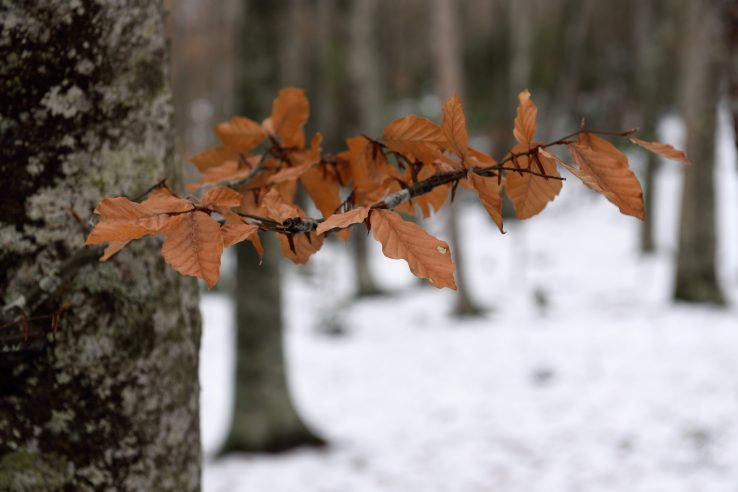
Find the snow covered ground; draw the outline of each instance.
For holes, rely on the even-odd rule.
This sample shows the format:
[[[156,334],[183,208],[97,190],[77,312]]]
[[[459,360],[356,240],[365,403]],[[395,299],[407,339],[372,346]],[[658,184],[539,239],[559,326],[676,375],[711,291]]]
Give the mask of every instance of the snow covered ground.
[[[489,310],[481,320],[461,321],[448,317],[454,293],[418,285],[403,262],[382,258],[378,246],[373,249],[373,269],[391,296],[350,304],[351,266],[345,244],[329,243],[302,272],[291,266],[286,273],[286,305],[302,307],[287,313],[289,372],[297,406],[308,422],[332,443],[326,451],[302,450],[276,456],[245,456],[214,461],[211,455],[223,438],[230,412],[233,326],[230,301],[218,296],[205,296],[202,304],[205,322],[202,358],[202,427],[206,455],[204,491],[293,492],[736,492],[738,488],[738,190],[734,150],[727,136],[720,139],[720,238],[721,278],[732,307],[721,309],[672,304],[670,294],[681,173],[680,164],[668,163],[660,170],[657,215],[658,255],[647,259],[637,253],[638,223],[570,178],[559,198],[540,215],[524,223],[509,223],[507,235],[501,236],[481,208],[467,207],[462,211],[467,266],[473,298]],[[346,329],[344,336],[330,337],[319,330],[329,322]],[[666,121],[664,131],[678,143],[678,122]],[[438,218],[429,222],[431,232],[442,231]]]

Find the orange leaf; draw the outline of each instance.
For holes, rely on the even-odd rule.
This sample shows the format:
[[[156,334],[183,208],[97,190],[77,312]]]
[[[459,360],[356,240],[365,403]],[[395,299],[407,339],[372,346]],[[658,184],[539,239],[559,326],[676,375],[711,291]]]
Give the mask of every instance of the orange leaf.
[[[197,167],[200,172],[204,172],[211,167],[219,166],[228,161],[236,162],[237,163],[239,159],[239,152],[229,147],[223,146],[217,146],[208,149],[192,157],[190,161]]]
[[[162,246],[162,255],[165,261],[183,275],[194,276],[204,279],[210,288],[217,283],[220,273],[220,263],[224,245],[220,230],[220,225],[206,213],[199,211],[173,216],[165,232],[167,237]]]
[[[336,170],[328,165],[310,168],[301,175],[300,179],[306,191],[313,201],[324,217],[331,215],[341,205],[340,190],[338,182]]]
[[[442,207],[448,196],[452,186],[450,183],[445,185],[437,186],[427,193],[415,197],[413,201],[421,210],[424,218],[430,217],[431,211],[438,212]],[[424,165],[418,173],[418,179],[421,181],[431,177],[434,173],[434,167],[429,165]],[[402,208],[396,207],[397,210],[403,212]]]
[[[654,142],[649,142],[631,136],[630,141],[652,152],[667,158],[689,164],[691,163],[687,158],[684,152],[677,149],[670,145]]]
[[[306,151],[294,152],[294,165],[291,167],[287,167],[271,176],[267,181],[268,184],[277,184],[290,181],[296,181],[304,173],[316,164],[320,162],[321,158],[321,151],[322,135],[318,132],[313,138],[311,142],[311,148]]]
[[[226,248],[243,241],[247,240],[251,241],[259,255],[263,256],[264,251],[258,233],[259,229],[258,225],[239,223],[241,224],[226,224],[222,226],[220,230],[223,238],[224,248]]]
[[[514,135],[517,141],[521,144],[531,144],[536,132],[536,124],[537,108],[530,98],[530,92],[526,89],[519,93],[518,97],[519,103],[517,110],[517,115],[514,122]]]
[[[128,239],[124,241],[110,241],[108,246],[105,248],[103,256],[100,259],[101,263],[108,260],[130,242]]]
[[[363,222],[367,217],[369,213],[369,209],[365,207],[360,207],[344,213],[332,215],[318,225],[316,233],[320,235],[335,228],[345,229],[351,225],[354,224]]]
[[[273,103],[271,116],[268,125],[274,133],[282,138],[282,143],[284,147],[295,147],[300,148],[304,147],[305,141],[304,128],[309,116],[309,103],[306,97],[303,89],[291,87],[280,90],[277,97]]]
[[[318,235],[313,231],[308,233],[298,233],[292,235],[292,240],[295,250],[294,252],[291,250],[288,237],[283,234],[279,234],[280,245],[284,256],[297,264],[303,264],[307,262],[310,256],[318,251],[321,247],[324,241],[324,235]]]
[[[374,238],[381,243],[384,255],[393,259],[406,259],[412,273],[418,277],[429,279],[436,288],[448,287],[456,290],[456,286],[453,275],[455,270],[448,244],[428,234],[417,224],[403,220],[401,216],[392,211],[380,209],[374,209],[369,217]]]
[[[357,136],[349,138],[346,142],[349,148],[350,156],[350,166],[353,182],[353,187],[358,190],[367,191],[371,190],[383,184],[384,181],[389,173],[390,166],[384,153],[363,136]]]
[[[300,209],[297,206],[289,204],[284,200],[279,191],[272,187],[264,196],[261,201],[261,205],[264,207],[271,218],[279,221],[283,221],[287,219],[302,216]]]
[[[240,193],[230,188],[224,187],[216,187],[207,191],[200,200],[201,205],[205,207],[216,205],[224,207],[238,207],[242,201],[243,195]]]
[[[581,144],[569,144],[569,149],[575,162],[579,165],[579,169],[567,166],[569,170],[583,181],[586,186],[603,195],[620,209],[623,214],[630,215],[641,219],[645,218],[642,189],[635,175],[628,166],[627,159],[621,159],[615,154],[603,151],[600,143],[597,149]],[[608,141],[600,140],[611,146]]]
[[[241,152],[246,153],[261,144],[266,139],[266,133],[262,127],[257,122],[245,117],[236,116],[232,118],[227,122],[221,123],[216,126],[215,132],[218,137],[226,146]]]
[[[441,148],[448,144],[439,126],[425,118],[412,115],[395,120],[386,126],[382,135],[381,140],[391,149],[405,155],[411,155],[424,162],[430,163],[440,155]]]
[[[561,180],[545,178],[528,173],[520,173],[511,170],[505,177],[505,188],[514,206],[517,218],[522,220],[534,216],[543,210],[547,204],[557,196],[563,186]],[[518,167],[535,171],[542,172],[537,163],[540,162],[544,174],[551,176],[560,176],[556,166],[556,161],[544,155],[539,153],[536,158],[531,156],[522,156],[515,159]],[[516,153],[529,151],[529,146],[518,144],[511,150]]]
[[[443,112],[444,116],[441,128],[451,150],[462,159],[466,159],[468,152],[468,135],[466,126],[464,110],[460,99],[457,94],[447,100],[443,107]]]
[[[498,184],[498,178],[495,176],[486,178],[470,171],[467,175],[472,185],[472,186],[479,196],[480,200],[490,216],[498,227],[500,232],[504,233],[502,212],[501,185]]]
[[[126,241],[139,238],[149,234],[155,234],[163,228],[169,218],[167,214],[168,209],[151,206],[147,207],[145,202],[141,204],[133,202],[123,197],[117,198],[108,198],[101,201],[94,211],[102,216],[101,220],[93,229],[84,244],[94,244],[112,241]],[[158,203],[166,199],[158,198],[146,200]],[[174,198],[179,205],[181,199]],[[180,207],[173,211],[181,211]]]

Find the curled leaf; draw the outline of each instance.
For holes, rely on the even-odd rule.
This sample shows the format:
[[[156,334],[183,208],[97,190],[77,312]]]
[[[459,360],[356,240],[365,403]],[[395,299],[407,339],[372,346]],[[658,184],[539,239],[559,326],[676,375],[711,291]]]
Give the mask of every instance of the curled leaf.
[[[319,236],[335,228],[339,228],[343,229],[349,227],[350,225],[363,222],[367,217],[370,210],[366,207],[360,207],[344,213],[331,215],[318,225],[316,232]]]
[[[381,140],[391,149],[404,155],[410,155],[424,162],[431,162],[439,156],[441,150],[447,143],[442,131],[436,124],[429,120],[419,116],[411,115],[395,120],[386,126],[382,135]]]
[[[633,137],[632,136],[629,140],[633,143],[638,145],[650,151],[666,158],[682,162],[688,164],[692,163],[687,158],[684,152],[675,148],[671,145],[655,142],[649,142]]]
[[[258,146],[266,139],[266,133],[262,127],[257,122],[245,117],[236,116],[232,118],[227,122],[218,124],[215,129],[216,134],[223,144],[242,153],[246,153]]]
[[[518,97],[519,103],[517,110],[517,114],[514,123],[514,135],[517,141],[521,144],[531,144],[536,132],[536,124],[537,108],[533,102],[529,91],[526,89],[519,93]]]

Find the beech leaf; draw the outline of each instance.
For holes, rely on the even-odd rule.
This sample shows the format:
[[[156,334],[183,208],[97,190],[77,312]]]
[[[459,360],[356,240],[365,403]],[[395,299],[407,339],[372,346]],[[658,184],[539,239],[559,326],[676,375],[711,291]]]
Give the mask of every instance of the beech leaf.
[[[411,115],[395,120],[386,126],[382,135],[381,140],[391,149],[404,155],[411,155],[424,162],[431,162],[440,156],[441,148],[448,144],[439,126],[427,119],[419,116]]]
[[[443,120],[441,128],[451,150],[464,160],[468,154],[468,136],[464,111],[461,101],[457,94],[447,100],[443,106]]]
[[[536,124],[537,108],[533,102],[529,91],[526,89],[519,93],[518,97],[519,103],[516,117],[514,121],[514,135],[517,141],[521,144],[531,144],[536,132]]]
[[[501,188],[497,176],[489,177],[484,177],[470,171],[467,175],[474,189],[477,193],[484,207],[499,229],[501,233],[505,233],[503,226]]]
[[[620,209],[623,214],[630,215],[643,220],[645,216],[643,201],[643,194],[640,184],[632,170],[628,166],[627,159],[620,158],[617,154],[603,150],[602,144],[598,143],[598,150],[583,143],[569,144],[569,149],[573,159],[580,168],[576,169],[569,166],[570,171],[582,180],[584,184],[593,190],[603,195]],[[596,137],[603,142],[610,143]]]
[[[273,101],[272,112],[268,125],[275,135],[281,136],[283,146],[288,148],[295,147],[300,148],[304,147],[305,142],[304,127],[309,117],[309,103],[306,97],[303,89],[289,87],[279,91],[277,98]]]
[[[224,245],[220,230],[220,225],[206,213],[201,211],[192,212],[174,216],[165,230],[166,239],[163,244],[161,252],[165,261],[181,274],[203,278],[209,287],[213,287],[218,281],[220,273],[220,263]]]
[[[232,118],[227,122],[218,124],[215,129],[216,134],[223,144],[242,153],[246,153],[258,146],[266,139],[266,133],[260,124],[246,117],[237,116]]]
[[[670,145],[656,142],[649,142],[633,137],[632,136],[629,140],[633,143],[638,145],[652,152],[669,159],[679,161],[687,164],[691,163],[683,151],[677,149]]]
[[[518,219],[527,219],[541,212],[549,202],[554,200],[562,188],[562,181],[558,179],[545,178],[528,173],[522,173],[511,171],[505,175],[505,191],[512,201]],[[540,163],[544,175],[559,177],[560,175],[556,167],[556,161],[538,152],[537,158],[530,156],[520,156],[514,161],[518,167],[541,172],[537,164]],[[520,144],[513,148],[513,152],[519,153],[529,151],[529,146]]]
[[[371,227],[374,238],[381,243],[384,255],[389,258],[406,260],[412,273],[417,277],[426,278],[437,288],[449,287],[455,290],[456,286],[453,274],[455,270],[448,244],[428,234],[417,224],[403,220],[399,214],[388,210],[374,209],[370,216]]]
[[[318,225],[316,232],[319,236],[330,230],[336,228],[344,229],[350,226],[350,225],[363,222],[367,217],[369,213],[369,209],[365,207],[360,207],[344,213],[331,215]]]

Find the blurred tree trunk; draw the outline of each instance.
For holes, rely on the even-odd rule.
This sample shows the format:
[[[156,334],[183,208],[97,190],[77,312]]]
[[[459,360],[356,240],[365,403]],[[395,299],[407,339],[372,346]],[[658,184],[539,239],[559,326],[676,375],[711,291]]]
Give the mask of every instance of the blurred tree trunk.
[[[728,94],[733,123],[736,147],[738,151],[738,2],[728,0],[724,0],[724,10],[723,17],[725,21],[725,27],[727,58]]]
[[[658,94],[659,90],[658,65],[660,57],[658,42],[658,28],[655,17],[654,0],[637,0],[638,8],[633,8],[636,62],[635,73],[635,91],[641,116],[641,138],[649,140],[657,140],[656,129],[656,120],[659,114],[658,107],[659,99]],[[646,213],[646,218],[640,225],[640,248],[642,253],[651,253],[655,250],[654,236],[654,222],[655,218],[654,199],[657,190],[655,177],[659,162],[657,155],[650,152],[645,152],[646,162],[643,184],[644,190],[644,205]]]
[[[258,255],[251,246],[237,248],[238,260],[236,305],[238,331],[237,336],[235,406],[229,434],[222,452],[276,452],[302,445],[324,445],[324,441],[313,434],[305,425],[295,409],[290,396],[284,352],[283,327],[279,267],[280,257],[278,244],[273,234],[262,238],[267,251],[260,266]]]
[[[463,91],[463,71],[459,41],[457,5],[451,0],[434,0],[433,23],[434,27],[431,31],[434,41],[433,46],[436,81],[441,97],[444,101],[455,93],[462,95]],[[458,203],[452,203],[447,207],[449,236],[456,266],[456,279],[458,290],[454,314],[460,316],[472,316],[480,314],[481,310],[470,298],[467,287],[466,272],[459,228]]]
[[[690,0],[688,12],[688,22],[684,70],[683,104],[687,130],[686,153],[695,164],[685,167],[678,252],[674,297],[679,300],[723,304],[724,300],[716,276],[716,230],[714,176],[716,114],[719,91],[722,38],[721,20],[718,0]]]
[[[17,325],[0,330],[0,491],[200,490],[200,467],[198,357],[200,330],[196,281],[179,275],[161,260],[154,237],[131,244],[108,263],[98,264],[96,249],[84,249],[85,226],[74,217],[87,219],[101,197],[115,195],[137,196],[165,175],[177,183],[173,152],[167,42],[165,36],[163,3],[140,0],[42,2],[5,0],[0,8],[0,81],[1,138],[0,172],[6,185],[0,201],[0,290],[5,304],[23,296],[31,303],[33,289],[51,290],[56,294],[29,307],[31,316],[48,315],[67,302],[72,307],[62,315],[58,333],[52,336],[49,318],[32,321],[26,341]],[[0,317],[12,311],[7,305],[0,309]]]
[[[237,342],[234,410],[229,434],[220,453],[239,452],[276,452],[303,445],[324,445],[324,441],[306,427],[295,408],[290,395],[284,351],[279,246],[274,236],[264,236],[265,255],[262,264],[250,244],[237,244],[237,273],[235,298],[237,317]],[[298,1],[292,3],[287,18],[285,45],[280,49],[280,34],[274,27],[283,14],[275,2],[250,2],[242,23],[242,31],[247,40],[238,61],[241,80],[239,85],[245,89],[237,97],[244,114],[258,118],[270,114],[272,100],[276,93],[278,80],[283,78],[297,84],[300,71],[291,65],[301,63],[299,50],[301,43],[290,38],[301,35],[296,26],[303,22],[300,16],[305,3]],[[270,90],[252,93],[246,89],[259,85],[257,78]],[[278,53],[282,53],[279,67],[273,62]],[[255,66],[262,70],[251,70]]]
[[[357,110],[357,121],[358,131],[370,135],[378,135],[381,130],[382,104],[383,102],[381,86],[381,67],[378,59],[374,33],[377,20],[378,0],[363,0],[352,2],[350,17],[350,39],[348,65],[353,103]],[[371,272],[368,255],[367,235],[356,229],[351,234],[356,281],[356,295],[360,297],[381,294]]]

